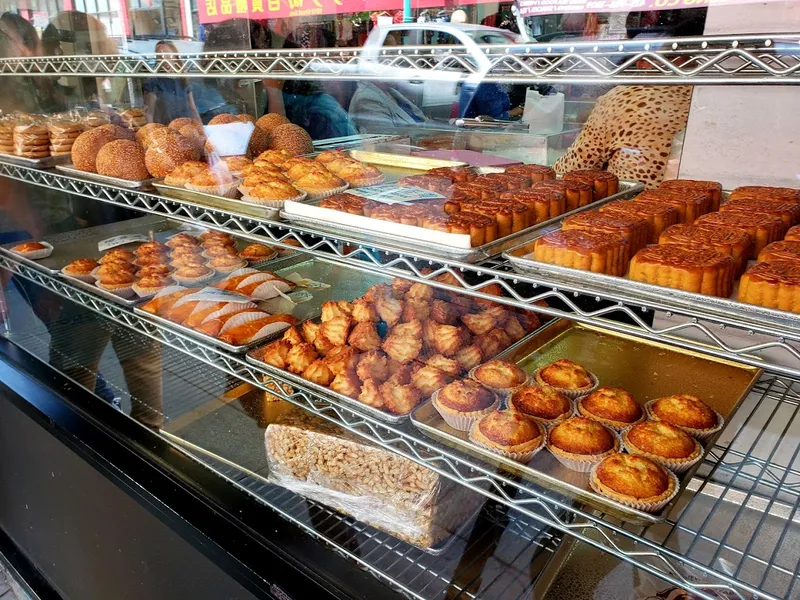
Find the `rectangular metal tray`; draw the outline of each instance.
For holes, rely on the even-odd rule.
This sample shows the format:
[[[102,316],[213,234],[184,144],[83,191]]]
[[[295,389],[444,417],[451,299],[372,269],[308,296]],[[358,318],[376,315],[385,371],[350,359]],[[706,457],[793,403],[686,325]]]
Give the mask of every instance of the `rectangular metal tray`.
[[[678,393],[688,393],[700,397],[725,418],[727,424],[761,374],[760,369],[617,333],[596,327],[559,319],[538,330],[524,343],[511,348],[497,357],[518,364],[528,372],[561,358],[567,358],[580,364],[599,377],[601,385],[617,387],[627,390],[642,404],[650,400]],[[472,444],[465,433],[449,428],[431,403],[426,402],[411,413],[411,422],[427,435],[516,474],[528,481],[559,492],[632,524],[647,525],[663,522],[680,493],[658,513],[650,513],[629,507],[595,493],[588,485],[589,474],[569,470],[544,449],[523,465]],[[703,461],[699,461],[693,468],[679,476],[681,493]],[[704,457],[711,449],[724,428],[705,443]]]
[[[745,322],[752,322],[767,326],[777,327],[782,331],[788,331],[800,336],[800,318],[794,313],[743,303],[734,299],[738,294],[738,279],[730,298],[724,298],[711,296],[630,280],[627,276],[621,277],[587,271],[540,262],[530,258],[536,240],[547,234],[560,229],[563,216],[545,228],[540,230],[514,247],[503,252],[503,258],[507,259],[515,271],[541,280],[553,285],[580,286],[581,291],[588,294],[609,292],[624,296],[627,302],[655,303],[666,309],[683,310],[695,314],[700,310],[710,317],[738,318]]]
[[[359,276],[353,277],[354,268],[321,258],[314,258],[298,261],[295,256],[282,259],[287,261],[284,266],[279,265],[271,270],[280,276],[285,277],[295,272],[308,279],[328,283],[331,287],[312,290],[313,300],[294,304],[279,296],[275,298],[257,303],[260,308],[272,314],[286,313],[295,316],[299,322],[320,316],[322,303],[331,300],[351,299],[363,295],[370,286],[392,280],[391,278],[358,270]],[[135,313],[194,338],[232,353],[241,354],[257,346],[261,346],[278,337],[283,336],[283,332],[243,345],[234,346],[185,326],[152,314],[140,309],[141,304],[133,309]]]
[[[185,188],[164,183],[162,179],[153,180],[153,187],[164,195],[172,198],[218,209],[234,211],[241,214],[267,219],[278,219],[280,209],[256,205],[239,199],[233,199],[191,190]]]
[[[67,154],[64,155],[50,156],[39,158],[28,158],[6,153],[0,153],[0,160],[4,162],[32,168],[43,169],[48,169],[61,164],[71,161],[71,155]]]
[[[109,176],[102,175],[77,169],[71,163],[67,164],[56,164],[55,169],[68,175],[85,179],[93,180],[108,185],[129,189],[148,189],[152,188],[153,178],[142,180],[130,180]]]
[[[203,456],[232,468],[249,477],[266,484],[275,486],[276,484],[270,481],[262,475],[235,463],[178,436],[162,430],[162,435],[169,441],[180,447],[185,451],[194,452],[201,456],[195,457],[201,461]],[[475,519],[483,508],[485,502],[481,502],[477,508],[472,512],[456,530],[430,547],[425,548],[418,546],[413,546],[427,553],[436,556],[445,552],[458,539],[464,535],[468,528],[473,525]],[[234,484],[249,492],[251,492],[226,476],[222,475]],[[409,545],[408,542],[402,542]]]
[[[382,232],[371,232],[358,227],[332,223],[319,219],[303,216],[289,215],[282,211],[280,215],[283,219],[327,233],[337,234],[346,233],[367,243],[378,242],[389,248],[395,248],[401,252],[412,251],[434,255],[453,260],[470,263],[476,263],[493,257],[552,230],[553,224],[558,223],[566,216],[593,209],[610,201],[630,198],[639,193],[644,187],[641,183],[622,179],[619,183],[620,192],[601,200],[565,213],[557,217],[483,245],[467,249],[429,243],[420,243],[411,238]]]

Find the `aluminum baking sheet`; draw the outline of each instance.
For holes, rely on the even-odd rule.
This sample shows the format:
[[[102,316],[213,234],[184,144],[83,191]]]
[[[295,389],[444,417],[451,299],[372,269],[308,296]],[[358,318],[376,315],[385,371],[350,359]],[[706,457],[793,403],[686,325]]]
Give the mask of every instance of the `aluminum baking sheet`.
[[[91,180],[108,185],[129,189],[150,189],[155,180],[152,178],[144,180],[131,180],[102,175],[77,169],[71,163],[67,164],[57,164],[54,168],[68,175]]]
[[[4,162],[32,168],[43,169],[47,169],[52,168],[60,164],[68,163],[71,159],[70,154],[43,157],[41,158],[30,158],[4,153],[0,153],[0,159]]]
[[[738,294],[738,279],[735,284],[732,295],[728,298],[715,297],[631,280],[626,277],[620,277],[565,267],[537,261],[532,258],[533,249],[537,239],[560,228],[562,219],[556,221],[502,254],[516,271],[554,285],[578,286],[583,293],[614,293],[630,303],[656,303],[666,310],[687,311],[693,315],[701,311],[710,317],[716,316],[728,319],[738,319],[746,323],[754,323],[775,328],[782,332],[788,331],[800,336],[800,321],[797,314],[736,301]]]
[[[305,216],[291,215],[284,212],[279,213],[283,219],[326,233],[335,234],[346,233],[367,243],[379,243],[383,246],[404,253],[409,251],[435,255],[447,259],[470,263],[477,263],[501,254],[526,242],[558,228],[562,219],[576,213],[594,209],[603,204],[615,200],[631,198],[643,189],[642,183],[626,180],[620,180],[620,189],[618,193],[603,199],[528,228],[483,245],[467,249],[431,243],[422,243],[412,238],[381,232],[371,232],[358,227],[331,223],[324,220]]]
[[[601,385],[617,387],[627,390],[642,404],[653,399],[679,393],[693,394],[701,398],[725,418],[725,427],[729,424],[733,415],[761,374],[760,369],[617,333],[604,329],[559,319],[542,328],[524,343],[500,354],[499,358],[517,363],[528,372],[564,357],[579,363],[598,376]],[[572,471],[561,464],[545,449],[539,452],[526,464],[520,464],[476,446],[468,440],[467,433],[450,428],[431,404],[431,401],[414,409],[411,416],[412,423],[428,435],[513,473],[531,482],[557,491],[631,523],[646,525],[663,522],[680,494],[658,513],[650,513],[629,507],[595,493],[589,486],[589,474]],[[699,461],[694,467],[679,476],[681,493],[703,461]],[[724,428],[705,443],[704,457],[711,449]]]
[[[193,443],[185,440],[177,435],[167,432],[162,429],[161,434],[169,441],[180,447],[185,451],[198,453],[197,459],[208,465],[219,474],[247,492],[253,492],[215,469],[213,464],[203,461],[203,457],[216,461],[238,471],[240,473],[265,484],[277,485],[264,476]],[[465,535],[483,508],[485,502],[480,502],[475,510],[466,517],[456,530],[429,547],[423,547],[403,542],[432,555],[437,556],[448,550],[455,541]]]
[[[144,300],[135,294],[129,298],[125,298],[103,289],[99,287],[94,283],[89,283],[63,273],[59,271],[58,276],[68,282],[72,285],[99,296],[111,302],[130,308]]]
[[[288,257],[284,266],[270,270],[284,278],[296,272],[304,278],[329,284],[328,288],[314,288],[309,290],[313,297],[311,300],[296,304],[279,296],[269,300],[256,302],[259,308],[271,314],[290,314],[298,319],[298,323],[320,316],[322,303],[331,300],[348,300],[363,295],[369,287],[375,284],[391,281],[390,277],[377,275],[324,259],[314,258],[299,262],[295,257]],[[134,312],[187,335],[232,353],[241,354],[283,335],[283,331],[244,345],[231,345],[211,336],[203,334],[193,329],[140,309],[142,302],[134,308]],[[205,282],[206,286],[212,282]]]
[[[191,190],[185,188],[164,183],[162,179],[153,180],[153,187],[166,196],[180,200],[223,210],[228,210],[255,217],[269,219],[277,219],[279,215],[279,209],[257,205],[240,199],[233,199]]]

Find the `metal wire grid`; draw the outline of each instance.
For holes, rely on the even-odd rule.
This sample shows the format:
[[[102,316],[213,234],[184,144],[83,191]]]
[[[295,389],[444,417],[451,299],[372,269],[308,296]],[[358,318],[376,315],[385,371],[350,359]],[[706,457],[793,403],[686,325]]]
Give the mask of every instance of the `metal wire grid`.
[[[450,261],[422,253],[408,254],[339,235],[334,239],[329,235],[292,224],[263,220],[147,193],[106,186],[46,171],[23,167],[0,161],[0,175],[10,178],[176,220],[232,233],[240,237],[292,250],[298,249],[287,241],[298,244],[304,253],[337,261],[362,270],[420,281],[439,288],[496,301],[549,315],[602,326],[620,332],[735,360],[760,367],[767,366],[776,372],[800,377],[800,330],[789,330],[784,323],[768,324],[746,322],[716,314],[707,314],[701,309],[672,306],[668,301],[643,300],[617,293],[583,292],[579,286],[563,284],[556,287],[545,281],[513,272],[505,261],[491,261],[478,265]],[[648,317],[655,312],[684,317],[684,321],[659,327],[650,325]],[[795,366],[777,363],[769,351],[781,351]],[[440,275],[452,275],[461,287],[434,281]],[[725,334],[727,330],[746,332],[740,341],[733,343]],[[487,293],[498,285],[505,295],[501,297]],[[761,337],[750,343],[746,340],[755,334]],[[550,306],[537,306],[539,301],[547,301]]]
[[[645,535],[596,513],[587,512],[556,494],[503,475],[483,463],[426,438],[409,426],[390,426],[333,401],[314,396],[312,392],[292,383],[295,393],[285,394],[267,389],[263,382],[264,376],[281,380],[281,372],[268,367],[258,368],[208,345],[153,323],[59,280],[1,257],[0,265],[129,328],[188,354],[203,362],[284,399],[372,441],[378,445],[426,466],[432,470],[517,511],[535,521],[562,531],[704,598],[712,599],[703,589],[722,587],[744,599],[744,594],[756,594],[762,598],[778,599],[770,590],[756,587],[746,580],[733,577],[725,567],[686,554],[682,548],[676,549],[671,537],[656,535],[660,528],[654,527]],[[770,375],[773,385],[768,389],[761,387],[753,396],[760,405],[766,399],[778,399],[781,406],[795,404],[795,381]],[[731,467],[713,454],[705,462],[712,472],[700,482],[706,482],[703,493],[710,492],[714,487],[708,487],[719,474],[732,473],[741,479],[729,482],[729,489],[749,483],[745,468]],[[786,490],[780,485],[761,485],[757,491],[760,500],[779,502]],[[741,455],[748,461],[780,470],[774,462],[748,450],[734,447],[732,451]],[[680,507],[676,507],[675,528],[685,532],[690,526],[681,521]],[[726,457],[728,446],[720,444],[715,450]],[[782,572],[774,562],[765,564],[770,571]],[[781,434],[781,443],[791,443],[792,436]],[[701,532],[700,537],[715,540],[714,536]],[[729,431],[738,431],[736,424],[730,424]],[[776,389],[785,389],[786,393],[775,395]],[[792,475],[797,469],[789,464]],[[743,408],[737,415],[748,414]],[[760,476],[761,484],[768,480]],[[771,587],[771,579],[764,584]]]
[[[0,75],[67,75],[137,77],[245,77],[293,79],[408,79],[410,71],[415,79],[436,79],[444,71],[461,73],[463,77],[478,76],[484,81],[512,83],[630,83],[681,84],[800,83],[800,52],[797,33],[770,37],[754,36],[683,38],[664,40],[481,46],[479,58],[475,50],[460,46],[414,46],[382,48],[370,54],[361,49],[282,50],[211,53],[77,56],[13,58],[0,60]],[[684,60],[675,65],[677,56]]]
[[[507,508],[490,502],[455,537],[446,551],[436,556],[424,552],[387,534],[285,489],[248,475],[234,467],[201,454],[191,454],[198,460],[253,495],[276,512],[409,596],[423,600],[431,600],[435,598],[519,600],[528,596],[541,570],[530,567],[533,560],[539,568],[547,562],[560,541],[561,537],[509,512]],[[204,405],[236,385],[220,373],[204,369],[202,363],[173,350],[162,358],[164,397],[171,400],[165,404],[164,421],[177,418],[186,412],[186,407],[175,398],[191,398],[191,409]],[[11,338],[16,344],[44,362],[49,362],[50,340],[35,325],[31,315],[26,323],[15,320]],[[83,323],[97,316],[87,313],[47,329],[51,339],[74,334]],[[142,402],[127,391],[123,381],[107,376],[107,382],[119,396],[131,404]],[[142,347],[154,342],[108,320],[104,325],[109,329],[122,330]],[[73,361],[63,363],[70,368],[88,368]],[[128,356],[117,354],[117,359],[123,362]],[[233,403],[225,409],[241,410]],[[130,352],[136,351],[131,343]]]

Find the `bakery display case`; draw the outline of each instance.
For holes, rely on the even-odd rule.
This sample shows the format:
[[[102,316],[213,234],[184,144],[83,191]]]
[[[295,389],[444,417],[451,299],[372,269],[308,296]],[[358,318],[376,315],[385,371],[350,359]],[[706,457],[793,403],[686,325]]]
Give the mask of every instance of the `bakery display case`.
[[[744,136],[788,156],[778,165],[744,164],[734,178],[717,161],[691,158],[714,130],[696,114],[736,106],[760,93],[777,105],[798,88],[799,35],[722,35],[518,43],[387,45],[368,55],[361,44],[316,46],[305,39],[330,33],[320,24],[298,28],[300,44],[279,41],[280,20],[232,19],[248,40],[225,38],[227,24],[208,15],[210,2],[200,12],[204,52],[193,41],[159,42],[154,50],[117,31],[102,48],[84,42],[86,14],[54,15],[29,46],[6,30],[28,31],[26,15],[2,16],[0,175],[5,207],[0,239],[0,270],[3,274],[0,404],[10,472],[47,471],[47,460],[25,450],[31,423],[78,455],[168,527],[142,524],[142,539],[173,538],[180,556],[205,560],[209,581],[176,578],[175,596],[205,597],[488,599],[673,597],[774,599],[800,597],[797,504],[800,388],[799,191],[792,186],[792,113],[775,109],[786,131],[735,128],[713,141],[720,154]],[[15,525],[12,508],[0,514],[2,551],[66,597],[124,597],[112,580],[140,581],[143,596],[173,597],[143,563],[164,559],[155,542],[147,549],[98,510],[97,528],[133,560],[94,555],[108,572],[77,585],[51,564],[53,550],[78,555],[85,540],[69,532],[52,546]],[[538,133],[525,122],[425,114],[426,101],[399,92],[406,83],[424,95],[455,82],[508,95],[530,86],[606,90],[580,127],[568,116],[560,133]],[[593,164],[577,164],[589,136],[614,130],[627,140],[662,114],[663,97],[684,107],[685,128],[666,118],[667,139],[642,152],[616,147]],[[387,97],[400,112],[359,130],[370,103]],[[1,476],[13,508],[37,492]],[[65,490],[32,476],[44,496]],[[609,97],[627,108],[624,118],[609,111]],[[37,504],[36,523],[54,508]]]

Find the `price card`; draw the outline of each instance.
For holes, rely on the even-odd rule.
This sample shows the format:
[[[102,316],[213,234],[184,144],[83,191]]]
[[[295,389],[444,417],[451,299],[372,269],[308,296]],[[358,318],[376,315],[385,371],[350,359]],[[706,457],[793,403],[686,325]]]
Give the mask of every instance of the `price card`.
[[[351,190],[348,190],[347,193],[366,198],[379,202],[389,204],[405,204],[411,202],[422,200],[426,200],[445,199],[443,195],[435,192],[411,186],[402,186],[394,184],[384,184]]]
[[[129,234],[125,235],[121,235],[112,237],[98,242],[98,250],[103,252],[112,248],[131,243],[142,243],[151,241],[149,236],[142,234]]]
[[[294,272],[284,278],[287,280],[293,282],[296,286],[314,289],[325,289],[330,288],[330,285],[325,283],[316,281],[303,277],[298,273]]]
[[[250,298],[236,292],[211,287],[207,287],[202,290],[193,294],[188,295],[180,300],[185,301],[224,302],[248,303],[252,301]]]

